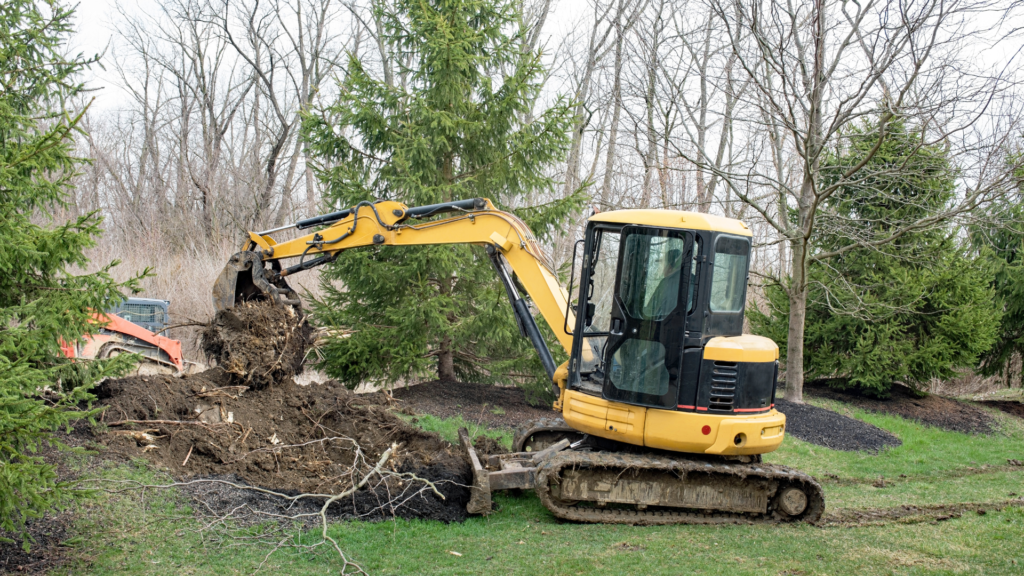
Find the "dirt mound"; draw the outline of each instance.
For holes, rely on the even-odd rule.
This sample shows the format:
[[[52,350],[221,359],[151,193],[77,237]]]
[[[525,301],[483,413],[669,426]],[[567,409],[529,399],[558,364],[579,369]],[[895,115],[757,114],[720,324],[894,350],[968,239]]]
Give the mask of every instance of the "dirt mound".
[[[467,421],[492,427],[514,428],[527,421],[554,416],[549,406],[533,407],[526,401],[524,392],[520,389],[481,384],[450,381],[434,381],[394,390],[394,396],[402,407],[416,413],[428,414],[442,418],[463,416]]]
[[[971,404],[932,394],[920,398],[911,388],[899,385],[894,385],[889,399],[881,400],[865,396],[854,390],[840,390],[829,387],[827,381],[806,382],[804,390],[808,395],[840,401],[874,412],[892,414],[925,424],[956,432],[989,434],[993,431],[992,418],[984,412]]]
[[[391,474],[331,506],[331,515],[369,519],[389,517],[426,518],[453,521],[465,519],[471,471],[460,450],[437,436],[409,425],[389,411],[383,395],[355,395],[337,382],[298,387],[288,378],[257,391],[237,384],[237,374],[220,367],[180,379],[167,376],[141,376],[105,381],[95,393],[108,408],[102,417],[110,429],[103,439],[112,450],[146,458],[169,470],[177,478],[236,478],[246,484],[286,493],[338,494],[351,487],[363,474],[353,469],[369,470],[391,445],[398,446],[385,468]],[[261,499],[250,491],[227,491],[218,498],[229,504],[241,498]],[[433,482],[445,498],[438,497],[423,483],[409,477],[409,473]]]
[[[211,365],[219,366],[232,375],[235,384],[258,389],[290,380],[294,376],[302,372],[306,351],[312,341],[313,329],[302,315],[293,311],[290,307],[279,306],[270,301],[240,303],[232,309],[220,311],[202,332],[202,347]]]
[[[835,450],[848,451],[867,451],[876,452],[890,446],[895,447],[901,445],[901,441],[894,435],[873,425],[851,418],[826,409],[806,404],[799,404],[777,399],[776,408],[786,416],[786,433],[808,442]]]

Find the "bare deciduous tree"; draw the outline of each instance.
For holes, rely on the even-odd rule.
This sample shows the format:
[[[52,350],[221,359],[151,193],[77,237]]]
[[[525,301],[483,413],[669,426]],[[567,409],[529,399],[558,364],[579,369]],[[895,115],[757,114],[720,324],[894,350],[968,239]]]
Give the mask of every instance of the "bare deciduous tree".
[[[1002,127],[998,133],[982,134],[976,129],[1006,90],[1002,76],[973,68],[959,48],[981,34],[967,24],[989,7],[983,2],[932,0],[914,3],[815,1],[807,3],[792,3],[779,0],[752,4],[714,0],[710,5],[715,19],[727,35],[733,63],[745,76],[751,87],[739,103],[748,113],[732,121],[743,124],[747,139],[764,132],[769,143],[770,157],[755,156],[740,166],[722,166],[717,160],[717,150],[708,143],[698,144],[690,155],[694,163],[715,173],[728,190],[757,213],[787,244],[790,261],[786,285],[790,306],[786,375],[786,399],[802,402],[804,325],[808,286],[807,265],[813,260],[825,260],[856,247],[879,249],[911,231],[942,225],[998,198],[1005,189],[1006,166],[994,162],[1017,127]],[[888,238],[859,241],[834,252],[817,251],[813,240],[824,222],[840,227],[841,214],[828,214],[828,199],[842,187],[869,179],[867,164],[886,137],[886,126],[897,117],[908,120],[919,130],[925,144],[940,143],[956,148],[954,154],[961,166],[960,192],[953,204],[922,219],[892,223]],[[865,127],[872,120],[878,145],[857,164],[826,183],[821,166],[829,151],[840,150],[853,127]],[[774,191],[770,196],[758,195],[763,190]]]

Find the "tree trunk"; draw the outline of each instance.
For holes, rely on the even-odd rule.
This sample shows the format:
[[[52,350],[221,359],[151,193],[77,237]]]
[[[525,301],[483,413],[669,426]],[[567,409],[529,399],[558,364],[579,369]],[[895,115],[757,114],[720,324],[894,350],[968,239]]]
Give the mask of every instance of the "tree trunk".
[[[788,290],[790,308],[787,347],[786,378],[785,400],[797,403],[803,403],[802,394],[804,379],[803,359],[807,293],[805,252],[806,247],[804,238],[799,237],[791,240],[792,269],[791,284]]]
[[[441,381],[456,381],[454,366],[454,361],[451,338],[446,336],[440,343],[439,352],[437,356],[438,362],[438,379]]]
[[[620,20],[622,15],[622,2],[620,2],[615,21],[616,35],[614,73],[612,92],[612,103],[613,111],[609,136],[604,178],[600,194],[600,206],[602,210],[608,210],[611,204],[611,189],[614,172],[616,143],[621,107],[621,79],[623,60],[623,31]]]

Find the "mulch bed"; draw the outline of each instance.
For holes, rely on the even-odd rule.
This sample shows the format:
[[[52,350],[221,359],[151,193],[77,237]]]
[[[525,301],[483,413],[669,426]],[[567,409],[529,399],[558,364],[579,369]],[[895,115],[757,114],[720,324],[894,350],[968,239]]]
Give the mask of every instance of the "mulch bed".
[[[30,551],[26,552],[22,549],[23,540],[15,534],[0,530],[0,537],[14,540],[14,543],[0,543],[0,574],[44,574],[62,565],[68,560],[67,553],[69,549],[62,545],[71,535],[70,529],[75,517],[72,512],[49,512],[41,518],[33,519],[27,522],[27,527],[30,538]],[[78,477],[78,472],[67,465],[67,453],[52,446],[43,446],[37,454],[50,464],[55,465],[58,481],[69,481]],[[62,430],[56,433],[56,437],[65,444],[71,447],[85,447],[90,448],[93,442],[89,424],[84,421],[73,422],[70,434]]]
[[[74,516],[69,513],[57,513],[30,521],[27,526],[31,538],[30,542],[31,546],[30,551],[25,552],[22,547],[22,540],[11,533],[0,531],[0,537],[12,539],[14,543],[0,543],[0,573],[21,574],[43,574],[50,570],[59,566],[64,562],[66,549],[61,545],[69,536],[69,528]]]
[[[990,434],[994,430],[992,417],[972,404],[932,394],[920,398],[908,387],[897,385],[893,386],[890,398],[881,400],[866,396],[855,390],[840,390],[829,387],[827,381],[820,381],[805,382],[804,392],[809,396],[830,399],[849,404],[873,412],[891,414],[946,430],[974,434]]]
[[[435,381],[395,390],[394,394],[399,406],[407,411],[430,414],[442,418],[461,416],[470,421],[492,427],[514,427],[530,420],[552,416],[552,410],[534,407],[528,404],[522,390],[470,383]],[[890,446],[898,446],[902,443],[897,437],[870,424],[821,408],[805,404],[794,404],[778,399],[775,406],[787,416],[787,432],[804,441],[838,450],[876,452]],[[505,414],[494,414],[494,408],[500,408]]]
[[[449,381],[432,381],[405,388],[396,389],[393,395],[401,408],[417,413],[428,414],[441,418],[461,416],[467,421],[491,427],[514,428],[530,420],[555,416],[550,407],[534,407],[527,402],[523,391],[517,388]]]
[[[826,409],[806,404],[799,404],[777,399],[775,404],[777,409],[786,415],[786,432],[804,441],[836,450],[847,451],[863,451],[876,452],[888,447],[896,447],[901,445],[900,439],[886,431],[867,423],[837,413]]]
[[[1013,401],[984,401],[979,403],[980,405],[988,407],[996,408],[1006,413],[1016,416],[1020,418],[1024,418],[1024,403]]]

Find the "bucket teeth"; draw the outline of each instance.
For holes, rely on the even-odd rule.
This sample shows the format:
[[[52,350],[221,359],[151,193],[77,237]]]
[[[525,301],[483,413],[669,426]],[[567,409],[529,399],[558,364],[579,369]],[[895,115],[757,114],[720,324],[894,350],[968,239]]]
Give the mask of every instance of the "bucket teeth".
[[[301,306],[298,296],[283,279],[278,277],[268,280],[261,253],[252,251],[243,251],[232,255],[214,284],[212,291],[212,300],[216,312],[233,308],[238,302],[270,299],[281,305]]]

